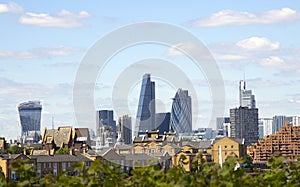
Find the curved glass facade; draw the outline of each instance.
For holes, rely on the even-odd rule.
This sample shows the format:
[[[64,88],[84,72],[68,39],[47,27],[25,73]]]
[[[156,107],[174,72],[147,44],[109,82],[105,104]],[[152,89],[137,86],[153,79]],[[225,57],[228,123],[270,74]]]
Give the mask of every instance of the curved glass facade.
[[[30,102],[25,102],[20,104],[18,107],[19,114],[22,131],[22,135],[26,135],[25,136],[28,134],[28,131],[40,131],[41,125],[41,114],[42,106],[40,102],[41,101],[28,101]]]
[[[191,98],[188,94],[187,90],[178,89],[173,100],[171,112],[171,119],[170,121],[172,130],[176,132],[177,133],[191,133],[192,131],[192,113],[191,102]]]

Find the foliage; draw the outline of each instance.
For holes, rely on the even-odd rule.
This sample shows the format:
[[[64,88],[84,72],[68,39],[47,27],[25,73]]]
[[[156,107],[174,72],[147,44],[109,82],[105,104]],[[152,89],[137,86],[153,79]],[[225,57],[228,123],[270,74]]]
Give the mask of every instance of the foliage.
[[[70,149],[68,148],[59,148],[56,152],[56,154],[70,154]]]
[[[72,165],[75,175],[70,177],[67,173],[61,173],[57,176],[49,174],[42,178],[38,178],[36,173],[32,171],[36,169],[25,160],[16,161],[12,162],[10,169],[14,170],[18,174],[19,182],[12,181],[6,182],[4,178],[4,174],[0,171],[0,186],[75,186],[79,187],[114,186],[135,186],[139,187],[150,186],[174,187],[189,186],[219,186],[230,187],[251,186],[255,187],[260,186],[300,186],[300,158],[298,164],[286,163],[283,157],[272,157],[266,165],[270,168],[262,172],[256,169],[250,171],[242,166],[249,161],[229,156],[221,168],[219,164],[213,163],[207,163],[200,153],[194,159],[192,163],[193,168],[192,172],[186,172],[183,166],[187,163],[184,157],[180,160],[179,164],[166,171],[162,169],[157,165],[135,168],[130,174],[126,174],[121,167],[102,160],[97,160],[87,169],[85,162],[78,162]]]
[[[19,145],[14,145],[8,148],[8,153],[13,154],[19,154],[23,153],[24,148],[22,147],[17,146]]]

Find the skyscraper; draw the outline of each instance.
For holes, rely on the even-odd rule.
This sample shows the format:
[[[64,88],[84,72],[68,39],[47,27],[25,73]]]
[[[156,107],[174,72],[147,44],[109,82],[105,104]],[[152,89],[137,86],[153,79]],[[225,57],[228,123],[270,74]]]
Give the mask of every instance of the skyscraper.
[[[192,115],[191,98],[188,94],[187,90],[178,89],[173,100],[171,112],[171,118],[170,122],[171,126],[171,129],[177,133],[191,133],[192,131]]]
[[[135,127],[134,136],[138,136],[139,134],[143,134],[148,130],[154,130],[155,128],[155,82],[151,82],[151,75],[146,73],[143,77],[138,107],[136,119],[137,119]]]
[[[96,127],[97,129],[102,126],[110,126],[116,134],[116,121],[114,119],[114,115],[112,110],[98,110],[96,113],[96,124],[97,122]]]
[[[252,91],[250,90],[246,90],[246,82],[243,80],[240,81],[239,90],[239,102],[241,107],[256,108],[255,100],[255,96],[253,94],[252,96]]]
[[[245,144],[248,145],[257,142],[258,138],[259,138],[258,125],[258,109],[254,108],[242,107],[238,107],[240,108],[236,108],[230,109],[230,136],[236,138],[245,139]]]
[[[41,114],[42,106],[40,102],[41,101],[29,101],[27,102],[26,102],[19,104],[18,108],[20,120],[22,131],[22,136],[27,136],[30,131],[40,131],[41,125]]]
[[[125,115],[121,117],[120,117],[118,121],[118,135],[121,137],[118,137],[118,140],[126,144],[131,144],[132,142],[132,122],[131,117],[127,116],[129,115]]]
[[[156,113],[155,116],[156,127],[155,130],[159,130],[160,135],[161,134],[164,134],[164,132],[169,132],[170,128],[169,125],[170,127],[170,114],[169,112],[167,113]]]
[[[264,137],[264,136],[272,134],[272,127],[273,119],[271,118],[260,118],[259,120],[259,124],[261,124],[263,128],[263,133],[262,137]]]
[[[288,117],[284,116],[275,116],[273,117],[272,128],[272,134],[273,134],[278,131],[279,131],[281,127],[286,125],[286,121],[288,121]]]

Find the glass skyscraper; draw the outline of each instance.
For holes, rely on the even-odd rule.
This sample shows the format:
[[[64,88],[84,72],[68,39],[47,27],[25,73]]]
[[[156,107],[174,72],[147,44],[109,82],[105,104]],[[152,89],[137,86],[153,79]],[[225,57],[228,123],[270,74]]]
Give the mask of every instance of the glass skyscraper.
[[[187,90],[178,89],[173,100],[171,112],[171,117],[170,121],[171,125],[171,129],[177,133],[191,133],[192,131],[192,115],[191,98],[188,94]]]
[[[136,119],[137,119],[135,126],[134,136],[137,136],[146,132],[146,130],[154,130],[155,128],[155,82],[151,82],[151,75],[146,73],[143,77],[138,107]]]
[[[40,131],[41,125],[41,114],[42,106],[40,102],[41,101],[30,101],[26,102],[19,104],[18,108],[21,126],[22,130],[22,134],[23,136],[27,136],[29,131]]]
[[[114,119],[114,115],[112,110],[99,110],[98,112],[97,110],[96,116],[96,120],[97,124],[96,128],[98,129],[99,127],[106,126],[110,126],[114,131],[116,134],[116,121]]]
[[[155,116],[156,127],[155,130],[159,130],[160,135],[161,134],[164,134],[165,132],[169,132],[170,128],[169,125],[170,127],[170,114],[169,112],[167,113],[156,113]]]
[[[251,90],[246,90],[246,82],[243,80],[241,80],[240,83],[239,91],[240,97],[240,105],[241,107],[256,108],[255,100],[255,96],[253,95]]]

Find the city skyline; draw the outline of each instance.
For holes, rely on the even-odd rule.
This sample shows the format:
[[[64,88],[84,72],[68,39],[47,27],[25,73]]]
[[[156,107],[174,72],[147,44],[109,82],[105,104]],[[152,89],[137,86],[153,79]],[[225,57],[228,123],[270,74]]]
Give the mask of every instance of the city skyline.
[[[297,89],[300,85],[300,40],[297,32],[300,28],[300,4],[293,1],[279,1],[265,2],[251,1],[237,2],[232,0],[224,2],[178,2],[168,1],[155,3],[134,1],[130,3],[113,1],[98,5],[98,1],[69,3],[70,1],[51,2],[19,1],[5,1],[0,2],[0,21],[4,26],[0,32],[1,43],[0,48],[0,136],[4,136],[10,139],[14,139],[21,134],[21,129],[17,106],[24,101],[35,100],[40,100],[43,104],[41,128],[52,128],[52,118],[55,126],[71,125],[75,127],[87,127],[83,124],[77,124],[73,109],[73,84],[79,64],[89,49],[94,43],[107,34],[125,25],[149,21],[173,24],[188,31],[200,39],[214,57],[223,76],[226,97],[225,103],[224,116],[229,116],[229,109],[239,105],[239,81],[244,79],[255,95],[256,105],[259,110],[259,118],[270,118],[276,115],[284,115],[291,116],[300,114],[300,94]],[[175,64],[184,72],[192,83],[197,93],[190,96],[198,105],[198,112],[193,114],[198,120],[193,129],[200,127],[208,127],[208,122],[211,118],[212,102],[209,84],[203,72],[199,72],[191,60],[176,49],[176,46],[166,46],[150,44],[144,44],[131,47],[116,54],[107,65],[95,84],[95,94],[94,103],[96,109],[115,109],[112,100],[112,92],[115,83],[121,73],[129,66],[142,59],[149,58],[160,58]],[[166,80],[154,76],[153,80],[156,84],[156,99],[162,101],[157,104],[157,113],[169,112],[172,104],[171,99],[178,88],[171,84],[173,80]],[[129,116],[135,116],[138,103],[138,97],[142,79],[135,81],[128,95]],[[145,66],[136,68],[147,73],[153,73],[158,68]],[[96,126],[86,126],[94,130]],[[125,114],[116,114],[116,118]]]

